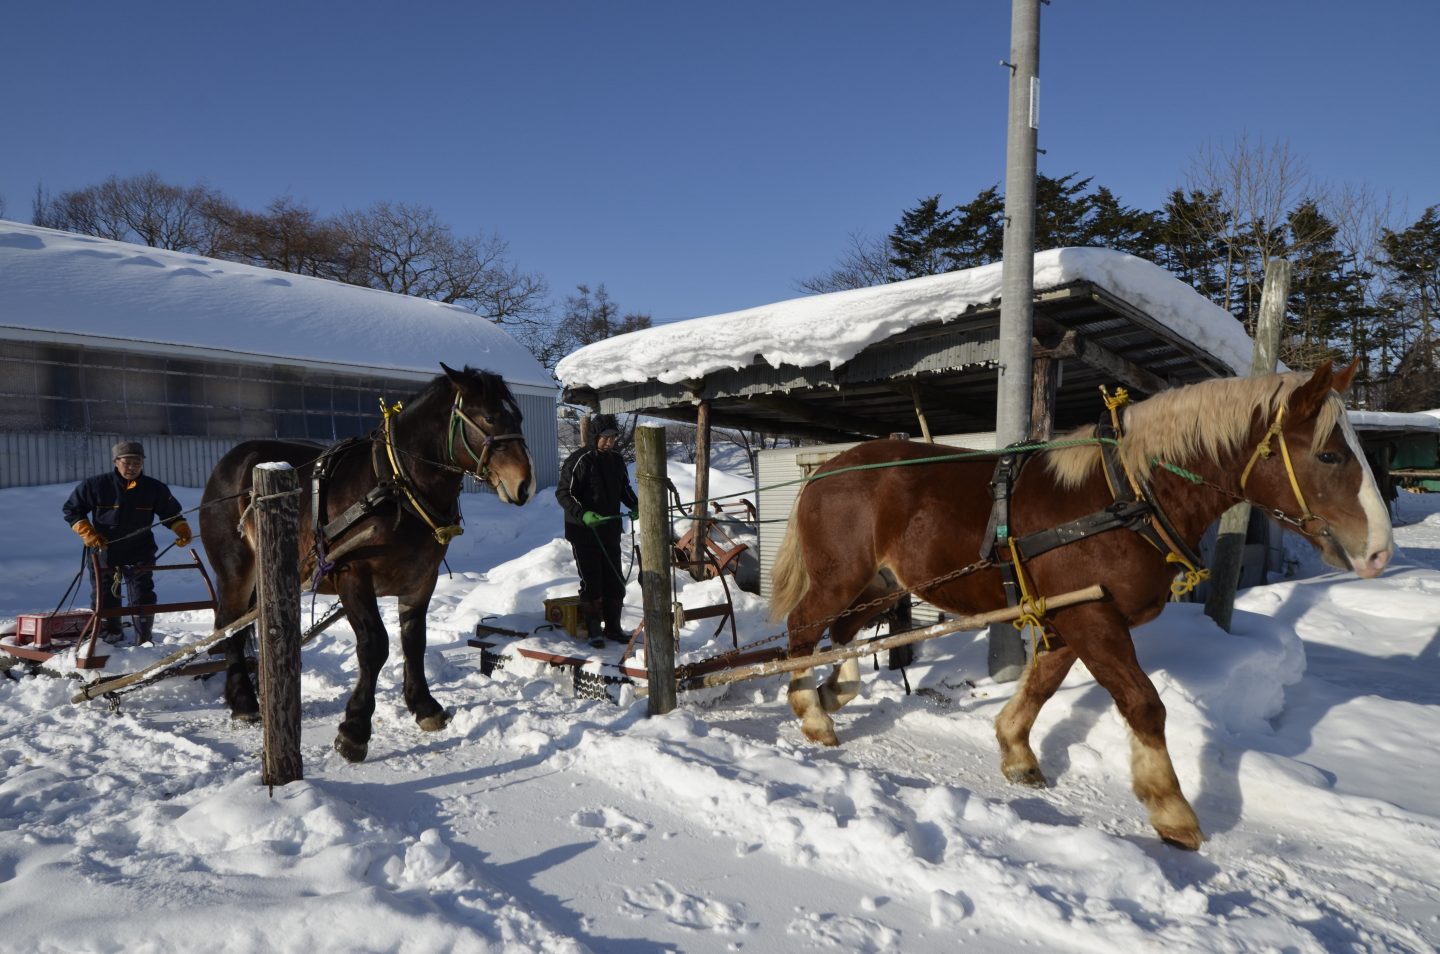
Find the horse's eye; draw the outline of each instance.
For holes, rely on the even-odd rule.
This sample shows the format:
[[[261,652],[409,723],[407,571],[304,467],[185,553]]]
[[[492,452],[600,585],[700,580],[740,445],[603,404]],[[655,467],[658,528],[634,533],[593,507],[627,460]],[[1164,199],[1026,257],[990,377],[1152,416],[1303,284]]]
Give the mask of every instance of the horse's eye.
[[[1318,460],[1325,464],[1338,464],[1342,462],[1342,457],[1339,453],[1332,451],[1323,451],[1317,455]]]

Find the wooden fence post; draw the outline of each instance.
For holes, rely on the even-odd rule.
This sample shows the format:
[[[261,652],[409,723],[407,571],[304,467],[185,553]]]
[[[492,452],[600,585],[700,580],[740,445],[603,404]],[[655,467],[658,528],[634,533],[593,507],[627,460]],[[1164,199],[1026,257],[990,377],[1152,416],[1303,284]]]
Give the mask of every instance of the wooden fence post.
[[[289,464],[258,464],[253,471],[254,502],[257,536],[257,585],[260,701],[263,726],[262,784],[274,786],[302,779],[300,681],[300,583],[298,569],[299,478]]]
[[[665,432],[663,426],[645,424],[635,428],[636,469],[641,557],[640,577],[644,607],[646,659],[648,686],[648,713],[653,716],[671,712],[676,706],[675,650],[671,564],[671,527],[668,513]]]
[[[1211,560],[1211,573],[1205,611],[1223,630],[1230,632],[1235,597],[1243,563],[1244,545],[1251,510],[1249,502],[1242,502],[1233,506],[1222,515]],[[1275,372],[1278,359],[1278,347],[1285,313],[1292,264],[1284,258],[1273,258],[1267,263],[1250,373],[1252,377]]]

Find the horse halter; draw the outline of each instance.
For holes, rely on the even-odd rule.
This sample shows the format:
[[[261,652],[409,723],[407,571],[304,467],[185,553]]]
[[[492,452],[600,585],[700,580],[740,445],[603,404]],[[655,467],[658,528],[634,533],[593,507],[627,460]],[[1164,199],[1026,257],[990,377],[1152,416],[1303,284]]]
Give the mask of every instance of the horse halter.
[[[1269,457],[1272,452],[1270,446],[1272,439],[1278,439],[1279,449],[1290,485],[1302,512],[1298,518],[1291,517],[1276,509],[1271,514],[1291,524],[1300,532],[1311,536],[1330,535],[1329,521],[1311,511],[1301,490],[1283,434],[1283,418],[1287,406],[1281,404],[1277,409],[1274,420],[1256,447],[1241,475],[1239,483],[1241,491],[1245,490],[1247,480],[1259,459]],[[1315,520],[1321,525],[1318,531],[1311,531],[1306,525]]]
[[[473,475],[478,479],[488,483],[490,478],[488,463],[495,444],[505,441],[525,440],[523,434],[495,435],[491,434],[463,410],[463,398],[458,388],[452,406],[447,439],[447,450],[451,462],[459,466],[455,458],[455,437],[458,430],[461,444],[470,455],[476,466]],[[472,446],[463,425],[467,425],[483,436],[482,448],[478,454]]]

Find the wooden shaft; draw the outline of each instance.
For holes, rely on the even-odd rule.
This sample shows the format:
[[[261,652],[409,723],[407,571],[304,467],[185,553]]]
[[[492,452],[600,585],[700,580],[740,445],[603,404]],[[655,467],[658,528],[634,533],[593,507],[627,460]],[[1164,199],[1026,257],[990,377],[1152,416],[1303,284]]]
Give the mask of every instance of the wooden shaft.
[[[151,673],[168,668],[190,657],[198,654],[221,640],[228,637],[255,622],[258,614],[256,610],[251,610],[199,642],[175,651],[162,659],[139,671],[87,686],[72,698],[72,704],[88,701],[110,692],[129,686],[148,677]]]
[[[262,783],[273,787],[303,778],[300,744],[300,581],[295,571],[298,564],[299,498],[294,492],[299,486],[297,473],[288,465],[264,464],[254,467],[253,481],[257,537],[257,587],[260,701],[263,726]]]
[[[979,629],[994,623],[1007,622],[1018,618],[1022,612],[1019,607],[1009,607],[987,613],[941,622],[928,627],[800,657],[775,660],[718,672],[687,681],[685,689],[717,686],[770,675],[807,669],[853,657],[864,656],[965,630]],[[1085,588],[1045,599],[1046,611],[1104,598],[1107,594],[1102,586],[1095,584]]]
[[[637,495],[639,500],[641,564],[640,577],[644,610],[647,677],[649,688],[648,711],[651,716],[667,713],[675,708],[676,698],[674,627],[671,579],[671,529],[666,497],[667,479],[666,451],[663,426],[641,425],[635,429]]]

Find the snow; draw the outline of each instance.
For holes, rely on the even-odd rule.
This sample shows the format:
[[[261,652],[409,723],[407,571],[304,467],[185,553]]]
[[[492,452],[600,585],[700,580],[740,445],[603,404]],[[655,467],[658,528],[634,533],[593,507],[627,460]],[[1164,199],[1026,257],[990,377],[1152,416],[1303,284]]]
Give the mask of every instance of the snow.
[[[1130,791],[1127,733],[1106,693],[1077,665],[1037,723],[1034,743],[1053,788],[1019,789],[1001,780],[991,722],[1013,689],[986,678],[984,639],[961,634],[925,644],[906,691],[896,674],[865,665],[863,695],[838,715],[839,749],[807,744],[785,705],[783,676],[682,697],[675,713],[648,718],[644,699],[577,699],[562,673],[519,661],[487,678],[466,640],[479,618],[526,630],[541,624],[541,601],[577,586],[551,493],[520,509],[478,494],[465,499],[467,533],[455,540],[430,609],[427,666],[436,697],[454,713],[445,730],[422,734],[402,707],[394,600],[382,600],[393,649],[381,678],[369,761],[352,766],[329,747],[354,675],[350,630],[340,623],[306,647],[302,691],[305,780],[269,790],[259,784],[260,729],[229,723],[217,680],[171,679],[124,697],[118,714],[101,701],[73,706],[76,681],[39,674],[0,681],[0,951],[855,951],[1278,951],[1432,951],[1440,941],[1440,808],[1434,753],[1440,714],[1440,495],[1400,495],[1397,561],[1376,581],[1325,571],[1306,545],[1296,543],[1297,577],[1243,592],[1228,635],[1190,604],[1175,605],[1135,636],[1138,653],[1167,705],[1169,740],[1179,774],[1210,838],[1198,854],[1160,844]],[[54,607],[78,566],[79,547],[58,516],[68,485],[0,491],[12,541],[0,571],[0,618]],[[207,612],[160,616],[157,648],[115,648],[107,672],[130,671],[210,631]],[[686,626],[680,656],[691,659],[729,648],[728,632],[713,640],[714,619]],[[775,633],[757,596],[736,594],[742,643]],[[196,598],[201,583],[174,572],[158,579],[162,599]],[[715,496],[753,489],[734,467],[711,483]],[[680,588],[686,606],[717,601],[712,581]],[[631,581],[625,622],[640,622],[638,583]],[[693,471],[675,462],[671,473],[684,497]],[[553,632],[534,642],[589,651]],[[200,491],[176,488],[188,510]]]
[[[1440,412],[1430,411],[1406,413],[1398,412],[1382,412],[1350,410],[1348,415],[1352,423],[1357,429],[1368,430],[1401,430],[1440,431]]]
[[[624,382],[639,383],[654,379],[667,384],[702,377],[714,371],[747,367],[757,357],[772,366],[839,367],[872,344],[919,324],[957,319],[970,307],[994,304],[1000,297],[1002,264],[998,263],[885,285],[800,298],[719,315],[670,323],[600,341],[572,353],[557,363],[556,375],[566,387],[598,387]],[[1129,254],[1102,248],[1064,248],[1035,253],[1034,286],[1037,293],[1081,281],[1091,281],[1168,327],[1179,338],[1193,343],[1241,374],[1248,373],[1254,344],[1234,317],[1155,264]]]
[[[553,390],[555,381],[529,352],[499,327],[458,306],[214,259],[0,220],[0,337],[31,339],[53,337],[163,353],[192,348],[232,362],[284,359],[332,367],[397,370],[432,376],[441,360],[457,367],[467,364],[499,373],[507,382]]]

